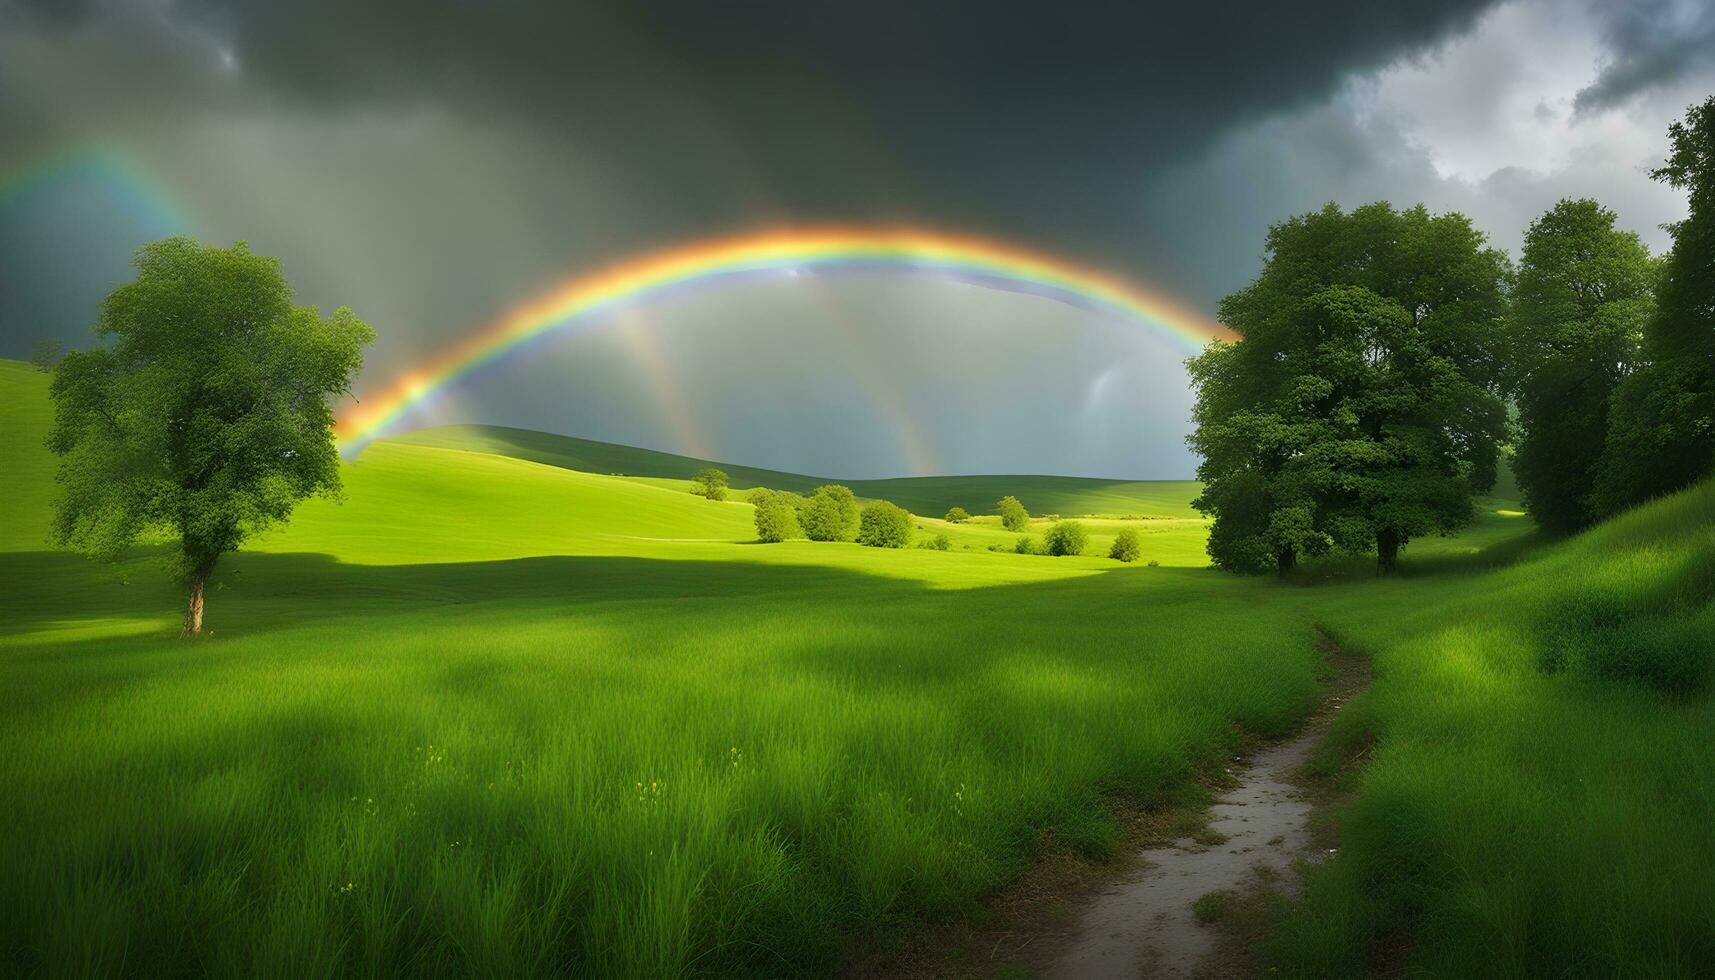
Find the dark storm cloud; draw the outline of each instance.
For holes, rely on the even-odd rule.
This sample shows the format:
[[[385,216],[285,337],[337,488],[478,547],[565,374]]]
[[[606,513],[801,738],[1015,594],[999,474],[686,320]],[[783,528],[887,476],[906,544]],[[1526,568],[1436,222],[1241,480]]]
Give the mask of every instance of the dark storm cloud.
[[[805,3],[799,0],[728,4],[685,2],[538,3],[429,0],[190,3],[141,6],[186,32],[213,38],[228,48],[257,96],[323,109],[427,106],[523,124],[578,155],[597,156],[672,202],[685,232],[780,220],[923,220],[1016,235],[1124,265],[1139,236],[1133,193],[1151,167],[1180,158],[1235,124],[1328,95],[1348,73],[1378,66],[1468,25],[1489,0],[1218,4]],[[52,5],[58,19],[120,17],[113,4]]]
[[[1349,205],[1380,199],[1464,210],[1506,247],[1557,196],[1595,193],[1645,233],[1679,214],[1680,199],[1647,179],[1667,119],[1715,75],[1682,40],[1704,28],[1709,3],[1628,11],[1589,0],[1379,4],[998,7],[994,4],[601,2],[576,6],[468,0],[216,4],[207,0],[93,0],[73,5],[0,1],[0,174],[79,147],[111,152],[185,218],[176,228],[281,257],[303,301],[357,308],[379,331],[358,395],[365,399],[427,356],[559,280],[687,238],[792,222],[912,223],[999,236],[1123,273],[1206,311],[1255,273],[1267,224],[1333,200]],[[640,303],[632,334],[611,325],[509,361],[508,373],[457,385],[420,421],[485,420],[686,450],[659,391],[678,389],[722,458],[859,477],[922,470],[902,431],[916,425],[942,470],[1047,469],[1105,475],[1186,475],[1182,357],[1130,323],[1102,326],[1018,297],[894,278],[854,284],[831,279],[813,302],[787,288],[702,296],[684,307]],[[74,184],[63,175],[0,207],[0,356],[25,356],[38,335],[84,344],[95,299],[126,275],[122,254],[162,229],[102,202],[128,189]],[[1574,113],[1574,95],[1588,86],[1624,108]]]
[[[1611,58],[1593,83],[1579,93],[1575,104],[1581,112],[1611,107],[1651,89],[1677,82],[1700,69],[1715,65],[1715,4],[1702,0],[1639,0],[1596,8],[1609,18],[1605,41]]]

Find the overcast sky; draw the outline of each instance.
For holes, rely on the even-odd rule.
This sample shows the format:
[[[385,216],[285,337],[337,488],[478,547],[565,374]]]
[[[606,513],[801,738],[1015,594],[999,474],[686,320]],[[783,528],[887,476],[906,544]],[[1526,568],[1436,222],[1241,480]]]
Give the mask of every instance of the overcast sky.
[[[0,356],[27,356],[39,337],[86,345],[93,308],[141,241],[180,231],[281,256],[303,302],[352,306],[379,331],[360,394],[513,305],[582,270],[694,238],[803,222],[903,223],[994,236],[1122,273],[1204,311],[1256,274],[1267,225],[1332,200],[1348,206],[1379,199],[1462,211],[1514,254],[1530,220],[1562,196],[1596,196],[1657,249],[1683,198],[1646,176],[1664,152],[1666,124],[1715,90],[1715,0],[1130,4],[599,2],[418,0],[216,3],[203,0],[0,0]],[[456,387],[413,423],[464,420],[512,424],[833,476],[1020,471],[1140,477],[1187,477],[1184,351],[1135,326],[1024,295],[899,275],[816,275],[673,296],[550,339]]]

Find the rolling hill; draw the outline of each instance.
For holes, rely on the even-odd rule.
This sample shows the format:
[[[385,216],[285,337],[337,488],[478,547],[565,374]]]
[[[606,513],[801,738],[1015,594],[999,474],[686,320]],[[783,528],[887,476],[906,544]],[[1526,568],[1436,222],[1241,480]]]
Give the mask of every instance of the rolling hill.
[[[388,438],[390,442],[491,453],[584,472],[684,481],[703,467],[716,466],[728,473],[732,488],[741,490],[759,486],[806,493],[823,484],[843,483],[864,499],[887,499],[921,516],[940,516],[953,506],[963,506],[973,514],[992,513],[1001,495],[1017,495],[1033,513],[1079,516],[1199,517],[1189,504],[1201,488],[1196,481],[1132,481],[1058,476],[998,475],[918,477],[870,480],[847,480],[767,470],[527,430],[481,425],[453,425],[418,430]]]

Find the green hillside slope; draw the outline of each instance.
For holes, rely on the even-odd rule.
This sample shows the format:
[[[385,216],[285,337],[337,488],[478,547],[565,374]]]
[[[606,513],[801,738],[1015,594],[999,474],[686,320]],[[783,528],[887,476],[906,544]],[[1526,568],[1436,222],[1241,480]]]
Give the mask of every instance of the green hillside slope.
[[[1201,487],[1196,481],[1127,481],[1058,476],[996,475],[850,480],[803,475],[736,465],[534,431],[482,425],[452,425],[419,430],[388,438],[392,442],[493,453],[586,472],[683,481],[702,468],[715,465],[727,472],[735,490],[761,486],[804,493],[826,483],[845,483],[861,497],[890,500],[919,515],[938,516],[957,504],[974,513],[992,513],[1001,495],[1017,495],[1034,514],[1173,517],[1197,517],[1189,504]]]
[[[1314,614],[1347,649],[1373,656],[1377,677],[1371,692],[1339,716],[1325,762],[1358,797],[1341,819],[1340,858],[1311,876],[1308,898],[1289,920],[1280,946],[1285,971],[1303,977],[1362,977],[1375,966],[1371,951],[1387,946],[1423,976],[1701,976],[1715,958],[1715,639],[1715,482],[1706,482],[1485,575],[1433,575],[1318,592]]]
[[[0,551],[35,550],[46,547],[52,497],[54,461],[43,444],[51,422],[51,404],[47,396],[49,377],[26,363],[0,358]]]

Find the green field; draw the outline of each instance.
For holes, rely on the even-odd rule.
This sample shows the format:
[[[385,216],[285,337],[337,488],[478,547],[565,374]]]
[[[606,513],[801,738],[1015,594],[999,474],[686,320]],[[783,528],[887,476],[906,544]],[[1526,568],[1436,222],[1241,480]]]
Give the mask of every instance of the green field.
[[[1238,578],[1205,568],[1192,485],[1012,476],[848,482],[922,514],[920,538],[948,532],[954,549],[886,551],[842,543],[754,544],[749,504],[696,499],[682,481],[704,462],[514,430],[457,426],[374,444],[346,468],[346,501],[306,503],[290,525],[221,563],[204,642],[176,640],[180,601],[153,548],[103,567],[45,544],[51,482],[44,376],[0,361],[0,779],[13,803],[0,816],[0,974],[821,975],[922,920],[967,913],[1031,864],[1045,829],[1062,845],[1100,855],[1115,842],[1110,796],[1152,804],[1199,799],[1195,775],[1229,758],[1241,734],[1285,734],[1317,701],[1318,625],[1376,664],[1374,688],[1340,717],[1324,761],[1351,793],[1338,858],[1312,874],[1305,899],[1286,913],[1273,954],[1282,973],[1361,976],[1377,944],[1403,945],[1409,966],[1443,975],[1697,975],[1715,956],[1715,716],[1706,678],[1715,629],[1715,486],[1705,485],[1564,543],[1540,542],[1503,491],[1465,537],[1412,543],[1400,578],[1378,583],[1356,562],[1313,566],[1295,583]],[[953,527],[934,519],[955,503],[986,512],[1004,492],[1038,511],[1096,516],[1091,557],[1053,558],[993,552],[1017,539],[989,520]],[[1147,566],[1098,558],[1119,523],[1142,528]],[[1557,624],[1589,608],[1602,649],[1565,651]],[[726,466],[735,484],[806,490],[825,480]]]
[[[493,426],[453,425],[414,431],[391,440],[407,444],[492,453],[585,472],[623,475],[681,488],[696,470],[715,465],[728,472],[732,488],[741,490],[759,486],[804,493],[826,483],[845,483],[861,498],[889,500],[917,514],[938,517],[957,505],[973,514],[991,513],[1002,495],[1019,496],[1033,514],[1118,517],[1141,516],[1201,519],[1190,505],[1200,486],[1194,481],[1127,481],[1055,476],[946,476],[867,480],[807,476],[742,466],[533,431]]]

